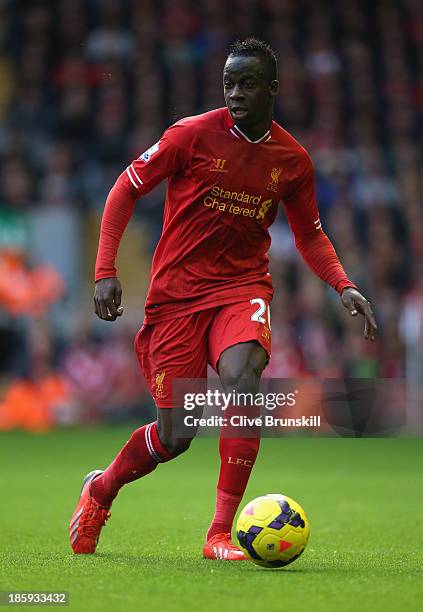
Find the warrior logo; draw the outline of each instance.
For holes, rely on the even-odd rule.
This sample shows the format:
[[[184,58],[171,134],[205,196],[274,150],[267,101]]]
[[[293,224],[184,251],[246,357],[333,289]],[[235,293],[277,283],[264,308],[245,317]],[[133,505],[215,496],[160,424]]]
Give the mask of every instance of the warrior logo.
[[[227,159],[215,158],[212,161],[212,166],[209,171],[216,172],[226,173],[227,171],[224,167]]]

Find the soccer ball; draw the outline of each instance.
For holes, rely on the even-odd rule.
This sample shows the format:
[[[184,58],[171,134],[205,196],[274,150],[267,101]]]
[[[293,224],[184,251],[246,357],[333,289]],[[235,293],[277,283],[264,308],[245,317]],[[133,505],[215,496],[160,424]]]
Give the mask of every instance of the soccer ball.
[[[280,494],[269,494],[255,499],[248,503],[241,512],[238,518],[236,529],[240,547],[246,556],[255,563],[263,567],[276,568],[285,566],[293,562],[303,553],[308,541],[310,529],[308,518],[300,505],[288,497]]]

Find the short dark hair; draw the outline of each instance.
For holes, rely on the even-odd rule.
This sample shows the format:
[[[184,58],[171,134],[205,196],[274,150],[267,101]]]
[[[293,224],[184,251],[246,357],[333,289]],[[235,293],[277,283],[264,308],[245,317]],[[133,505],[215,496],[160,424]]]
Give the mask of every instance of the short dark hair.
[[[257,57],[265,64],[268,76],[270,80],[276,80],[278,75],[277,66],[277,59],[275,54],[270,45],[265,42],[254,37],[249,37],[243,40],[236,40],[230,47],[228,57],[238,56],[251,57]]]

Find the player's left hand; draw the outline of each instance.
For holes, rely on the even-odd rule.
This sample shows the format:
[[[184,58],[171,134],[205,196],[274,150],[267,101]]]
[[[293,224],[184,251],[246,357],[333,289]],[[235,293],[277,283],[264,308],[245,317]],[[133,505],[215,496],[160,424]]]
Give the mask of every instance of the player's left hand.
[[[113,277],[98,280],[95,284],[94,301],[94,306],[95,312],[99,318],[108,321],[114,321],[123,314],[123,308],[121,304],[122,288],[119,280]]]
[[[373,311],[371,307],[371,303],[357,290],[351,287],[348,287],[343,290],[341,297],[342,302],[345,308],[349,310],[351,316],[355,316],[359,313],[364,316],[365,323],[364,324],[364,337],[373,341],[377,330],[377,325]]]

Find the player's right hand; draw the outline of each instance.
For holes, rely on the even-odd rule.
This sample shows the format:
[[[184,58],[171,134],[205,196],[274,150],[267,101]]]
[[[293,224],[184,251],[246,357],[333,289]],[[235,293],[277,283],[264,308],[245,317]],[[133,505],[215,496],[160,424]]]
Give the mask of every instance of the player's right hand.
[[[120,281],[116,278],[105,278],[97,281],[95,285],[94,300],[94,306],[95,312],[99,318],[108,321],[114,321],[123,314],[123,308],[121,305],[122,290]]]

